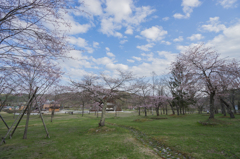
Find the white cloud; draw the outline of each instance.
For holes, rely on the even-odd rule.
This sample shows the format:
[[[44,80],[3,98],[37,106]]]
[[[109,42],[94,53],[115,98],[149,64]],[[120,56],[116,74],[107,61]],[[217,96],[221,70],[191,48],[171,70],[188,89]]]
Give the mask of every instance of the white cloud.
[[[126,71],[128,70],[128,66],[123,64],[118,64],[110,63],[106,65],[106,68],[113,70],[117,70],[117,69],[121,70]]]
[[[174,39],[173,41],[176,42],[180,42],[184,40],[182,36],[178,36],[180,37]]]
[[[108,47],[104,48],[108,51],[110,51],[110,49]]]
[[[165,21],[169,20],[169,17],[166,17],[162,18],[163,21]]]
[[[120,44],[123,44],[127,42],[129,40],[122,40],[121,39]]]
[[[112,60],[114,60],[109,58],[109,57],[101,57],[103,58],[94,59],[94,58],[91,60],[97,64],[106,65],[110,63],[114,63],[113,62]]]
[[[134,6],[133,7],[134,12],[135,10],[135,14],[128,18],[127,17],[127,21],[126,19],[127,23],[135,26],[139,25],[141,23],[146,21],[146,17],[150,15],[154,12],[155,12],[155,9],[153,9],[149,6],[145,6],[139,7],[138,8]]]
[[[174,54],[170,52],[166,51],[157,51],[159,56],[165,59],[168,59],[170,61],[174,61],[176,56],[178,55],[176,54]]]
[[[111,60],[109,57],[103,57],[101,58],[96,58],[98,59],[92,58],[92,60],[93,62],[98,65],[103,65],[107,68],[104,68],[104,71],[108,71],[105,69],[113,70],[111,71],[116,71],[118,69],[123,70],[125,71],[129,69],[127,65],[121,64],[116,64],[113,57]]]
[[[162,40],[161,43],[167,45],[171,45],[171,42]]]
[[[79,63],[79,59],[84,60],[88,60],[88,57],[87,56],[83,56],[82,53],[84,52],[77,50],[71,50],[68,54],[68,56],[78,60],[75,61],[78,63]],[[69,63],[70,66],[74,65],[70,63]],[[68,60],[66,58],[66,61],[64,63]],[[72,59],[69,60],[72,61]]]
[[[209,46],[214,47],[214,49],[215,49],[225,57],[236,58],[239,60],[240,60],[239,52],[240,48],[240,23],[239,23],[224,29],[223,33],[217,36],[212,40],[211,40],[206,44]]]
[[[200,40],[204,38],[205,37],[200,34],[194,34],[191,36],[187,38],[192,41],[196,40]]]
[[[112,18],[105,18],[101,20],[101,26],[100,30],[102,33],[107,35],[110,36],[120,37],[120,38],[122,37],[121,33],[120,33],[114,30],[118,30],[121,29],[122,26],[119,24],[113,22],[114,19]]]
[[[65,73],[63,79],[63,80],[68,81],[70,75],[71,79],[73,79],[78,78],[78,79],[82,77],[80,76],[86,75],[89,73],[84,70],[86,68],[97,68],[93,66],[90,60],[87,56],[84,56],[82,51],[76,50],[71,50],[70,52],[69,50],[68,56],[73,58],[67,58],[63,60],[58,60],[59,66],[63,69]]]
[[[69,35],[79,34],[81,33],[85,33],[93,26],[90,24],[81,24],[76,21],[70,14],[66,13],[62,13],[62,16],[64,17],[60,17],[64,19],[64,23],[63,20],[59,19],[54,19],[54,17],[51,18],[52,21],[58,21],[57,25],[53,25],[52,23],[44,23],[44,25],[45,25],[51,29],[53,29],[57,27],[57,29],[63,31],[61,32],[65,32]],[[61,10],[58,12],[62,12]],[[68,23],[68,25],[65,24]]]
[[[193,12],[193,8],[197,7],[201,5],[201,2],[198,0],[182,0],[182,2],[181,6],[183,6],[183,11],[185,14],[185,15],[178,13],[174,14],[173,17],[177,19],[189,18],[191,13]]]
[[[176,13],[172,16],[177,19],[181,19],[190,17],[190,14],[188,14],[184,15],[179,13]]]
[[[100,45],[99,44],[98,42],[94,42],[93,40],[93,47],[96,48]]]
[[[133,56],[132,58],[138,61],[139,61],[143,60],[139,57],[137,57]]]
[[[84,1],[83,5],[81,5],[80,10],[84,10],[85,12],[90,14],[91,15],[96,15],[94,16],[99,15],[100,15],[104,12],[102,12],[101,1],[99,0],[86,0],[88,1]]]
[[[137,48],[142,50],[145,51],[149,51],[149,48],[151,48],[156,44],[152,43],[149,43],[149,44],[138,46],[137,47]]]
[[[220,24],[219,17],[210,17],[208,22],[207,23],[209,24],[203,25],[202,24],[201,29],[207,31],[211,32],[215,32],[217,33],[227,28],[226,27],[226,26],[222,24]]]
[[[88,53],[93,53],[94,49],[93,50],[90,46],[89,48],[87,41],[85,39],[78,37],[79,38],[72,37],[68,37],[68,39],[67,40],[72,44],[82,48],[86,49]]]
[[[219,2],[216,2],[224,7],[222,8],[227,8],[225,9],[236,7],[238,6],[236,4],[237,0],[216,0]]]
[[[109,52],[106,53],[106,54],[111,57],[115,57],[115,55],[113,53]]]
[[[120,32],[115,32],[113,36],[120,38],[124,37],[123,36]]]
[[[154,26],[148,29],[146,29],[142,31],[141,32],[140,34],[149,40],[155,41],[162,40],[164,37],[168,32],[164,30],[163,29],[161,26]]]
[[[177,49],[178,50],[182,53],[186,51],[189,47],[193,47],[199,45],[198,43],[191,43],[191,44],[187,46],[181,45],[179,45],[176,47]]]
[[[240,48],[240,23],[238,23],[236,24],[224,29],[222,34],[218,35],[211,40],[209,40],[206,44],[206,46],[211,47],[219,53],[223,57],[235,58],[239,60],[240,60],[239,52]],[[188,46],[178,45],[177,48],[179,50],[182,52],[186,51],[186,50],[189,46],[192,47],[198,45],[200,45],[196,43],[193,43]]]
[[[125,34],[133,34],[133,29],[131,28],[127,28],[127,31],[126,29]]]
[[[153,58],[154,54],[152,52],[147,54],[145,53],[140,54],[143,55],[141,56],[148,58],[145,60],[150,61],[154,61],[154,56]]]
[[[77,80],[85,75],[90,75],[90,73],[84,70],[85,69],[69,67],[64,69],[66,70],[65,76],[62,77],[62,80],[65,81],[69,82],[69,78],[70,76],[72,80]]]
[[[135,38],[142,39],[144,38],[138,35],[136,35]]]
[[[113,15],[114,15],[114,18],[116,22],[120,22],[124,19],[128,17],[132,14],[132,9],[131,9],[133,5],[133,4],[132,0],[123,0],[119,1],[113,0],[106,0],[106,6],[107,6],[105,10],[108,14]]]
[[[102,14],[101,25],[100,31],[104,34],[108,35],[109,36],[113,36],[122,38],[122,34],[120,37],[120,33],[116,33],[118,29],[119,30],[123,28],[121,27],[125,27],[128,29],[124,32],[127,34],[132,34],[133,32],[134,27],[145,21],[146,17],[154,12],[155,10],[148,6],[136,7],[133,2],[133,0],[123,0],[119,1],[113,0],[106,0],[106,8],[103,10],[106,11]]]
[[[147,54],[143,54],[147,59],[148,62],[143,62],[139,65],[134,66],[128,69],[138,76],[143,77],[141,76],[146,76],[150,77],[152,71],[156,72],[159,75],[163,75],[169,72],[169,69],[168,69],[172,61],[176,60],[175,59],[176,54],[173,54],[169,52],[163,51],[165,52],[160,52],[159,50],[159,54],[161,54],[160,58],[156,57],[155,58],[153,53]]]
[[[134,63],[135,61],[131,59],[127,59],[128,62]]]

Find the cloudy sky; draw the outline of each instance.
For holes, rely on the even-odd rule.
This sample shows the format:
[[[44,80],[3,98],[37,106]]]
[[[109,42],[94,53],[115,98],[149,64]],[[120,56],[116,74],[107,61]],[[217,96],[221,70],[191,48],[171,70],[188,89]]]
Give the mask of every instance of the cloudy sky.
[[[85,0],[84,4],[79,8],[84,12],[75,12],[66,14],[64,18],[71,23],[71,29],[68,30],[68,41],[77,48],[84,51],[72,51],[68,54],[78,60],[67,60],[61,62],[61,66],[66,73],[64,78],[78,78],[86,74],[103,72],[107,74],[114,75],[117,69],[132,71],[135,74],[141,76],[149,76],[153,70],[157,75],[162,75],[168,72],[168,68],[171,62],[178,53],[183,51],[187,47],[202,42],[209,46],[214,47],[222,56],[240,59],[240,0]]]

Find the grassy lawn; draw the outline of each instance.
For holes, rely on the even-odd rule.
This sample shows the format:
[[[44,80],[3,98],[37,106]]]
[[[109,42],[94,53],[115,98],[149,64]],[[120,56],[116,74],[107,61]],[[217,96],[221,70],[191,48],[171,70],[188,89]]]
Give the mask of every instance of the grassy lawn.
[[[54,116],[53,124],[50,121],[50,115],[43,115],[48,128],[51,138],[47,139],[41,120],[38,116],[31,116],[27,140],[22,139],[24,129],[25,119],[21,122],[12,139],[6,139],[7,144],[0,145],[0,158],[79,158],[83,159],[92,158],[97,158],[108,159],[117,158],[121,159],[128,158],[150,158],[160,158],[154,150],[154,146],[150,146],[141,142],[135,134],[125,127],[131,127],[144,134],[149,138],[146,139],[152,139],[160,143],[174,151],[183,154],[196,158],[239,158],[240,154],[240,115],[236,115],[236,119],[222,118],[222,115],[216,115],[215,125],[202,125],[197,121],[205,121],[208,116],[198,114],[181,116],[169,116],[163,115],[159,117],[168,119],[151,119],[156,116],[149,115],[147,118],[136,114],[126,113],[119,113],[119,117],[114,117],[114,114],[107,113],[106,127],[99,128],[98,123],[99,119],[93,114],[86,114],[82,118],[80,114],[75,115],[61,114]],[[0,112],[9,125],[13,122],[13,115]],[[4,136],[7,130],[2,121],[0,121],[0,137]]]

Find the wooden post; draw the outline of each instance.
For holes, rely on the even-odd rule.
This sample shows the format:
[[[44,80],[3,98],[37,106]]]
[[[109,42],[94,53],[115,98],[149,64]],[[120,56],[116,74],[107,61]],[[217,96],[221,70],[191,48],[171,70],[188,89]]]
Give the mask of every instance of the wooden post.
[[[10,136],[11,137],[12,137],[19,124],[25,113],[30,105],[32,101],[35,96],[36,93],[38,89],[38,87],[37,87],[34,92],[31,98],[30,98],[26,107],[24,110],[24,111],[21,116],[18,122]]]
[[[10,136],[10,138],[11,138],[16,129],[22,118],[27,109],[27,108],[23,110],[21,117],[20,116],[19,114],[18,118],[16,118],[14,122],[10,128],[9,129],[6,135],[4,136],[6,137],[2,137],[2,141],[0,145],[3,143],[6,143],[5,140],[8,135],[12,129],[16,121],[18,120],[18,122],[14,129],[14,130]],[[27,106],[30,104],[37,91],[38,87],[37,87],[33,95],[32,96],[29,100]]]
[[[3,143],[5,144],[6,142],[5,141],[6,136],[7,137],[11,130],[14,125],[19,118],[20,116],[19,114],[18,118],[16,118],[14,122],[10,128],[9,129],[6,135],[5,136],[5,137],[2,137],[2,141],[0,145]],[[24,110],[23,109],[23,111],[24,111]],[[11,138],[11,137],[10,136],[10,138]]]
[[[14,114],[13,118],[15,118],[16,108],[14,105]]]
[[[9,129],[8,125],[7,124],[4,119],[3,119],[1,115],[0,116],[0,117],[8,129]]]
[[[42,115],[41,111],[38,104],[37,103],[39,111],[41,119],[43,123],[43,125],[44,127],[48,138],[50,138],[48,131],[43,118]]]

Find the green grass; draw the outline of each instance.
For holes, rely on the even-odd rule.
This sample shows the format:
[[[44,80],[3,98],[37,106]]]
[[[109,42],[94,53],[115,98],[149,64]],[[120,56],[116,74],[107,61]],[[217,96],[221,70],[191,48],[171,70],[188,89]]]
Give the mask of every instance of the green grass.
[[[40,119],[38,116],[32,116],[30,120],[27,140],[23,140],[22,138],[24,130],[25,119],[24,118],[12,139],[6,139],[7,143],[0,146],[0,159],[7,158],[45,158],[79,158],[84,159],[93,158],[106,159],[117,158],[121,159],[128,158],[158,158],[158,156],[153,153],[151,149],[142,145],[125,129],[108,125],[102,128],[97,127],[100,118],[97,119],[93,114],[82,117],[80,115],[67,115],[56,115],[52,124],[50,121],[50,115],[44,115],[45,120],[50,134],[50,139],[45,139],[46,135]],[[2,115],[9,125],[13,122],[12,115],[2,114]],[[0,135],[4,136],[7,132],[6,128],[0,120]]]
[[[222,118],[222,115],[215,115],[216,120],[212,121],[207,121],[208,116],[196,114],[192,115],[170,116],[162,115],[160,119],[155,116],[150,115],[146,118],[135,114],[119,113],[119,117],[114,117],[115,114],[107,113],[106,126],[101,128],[97,126],[100,118],[96,118],[95,114],[86,114],[82,118],[80,114],[74,115],[62,114],[64,115],[55,115],[53,123],[50,122],[50,115],[43,115],[48,128],[51,138],[47,139],[41,120],[38,116],[31,116],[27,140],[22,139],[24,130],[25,118],[21,122],[12,139],[6,139],[7,143],[0,146],[0,158],[77,158],[85,159],[90,158],[97,158],[108,159],[117,158],[121,159],[128,158],[148,158],[150,159],[160,157],[154,153],[153,147],[141,143],[138,138],[128,129],[119,126],[131,127],[145,134],[150,139],[157,141],[177,152],[188,155],[195,158],[239,158],[240,154],[240,115],[236,115],[236,119]],[[9,125],[13,122],[12,114],[1,113]],[[0,121],[0,137],[4,136],[7,130],[2,121]],[[213,125],[209,124],[205,125],[200,124],[199,121],[203,122],[214,123]]]

